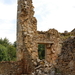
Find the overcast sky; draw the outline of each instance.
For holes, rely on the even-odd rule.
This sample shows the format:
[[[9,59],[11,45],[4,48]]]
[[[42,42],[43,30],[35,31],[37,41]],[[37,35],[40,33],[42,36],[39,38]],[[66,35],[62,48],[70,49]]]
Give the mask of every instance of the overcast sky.
[[[51,28],[55,28],[56,29],[60,32],[64,32],[65,30],[70,31],[75,28],[74,25],[75,27],[75,0],[33,0],[33,2],[35,9],[34,8],[35,12],[35,15],[34,15],[37,19],[38,23],[37,21],[37,29],[40,30],[46,31],[47,30]],[[6,37],[8,38],[10,42],[14,42],[16,39],[16,21],[17,21],[16,19],[17,15],[16,17],[17,13],[17,0],[0,0],[0,38],[4,38]]]

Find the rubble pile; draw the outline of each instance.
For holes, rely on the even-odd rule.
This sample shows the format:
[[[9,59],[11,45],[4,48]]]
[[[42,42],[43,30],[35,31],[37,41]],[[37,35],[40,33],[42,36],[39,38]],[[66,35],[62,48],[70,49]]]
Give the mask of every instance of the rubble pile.
[[[37,59],[36,63],[35,61],[34,64],[35,68],[35,72],[32,73],[32,75],[54,75],[55,73],[54,69],[53,68],[53,64],[48,63],[47,61],[43,59],[44,60]]]

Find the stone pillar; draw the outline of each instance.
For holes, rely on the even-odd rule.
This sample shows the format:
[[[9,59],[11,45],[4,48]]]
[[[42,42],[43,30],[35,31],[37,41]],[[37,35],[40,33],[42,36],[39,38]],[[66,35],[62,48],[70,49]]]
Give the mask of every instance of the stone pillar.
[[[24,57],[28,57],[23,55],[27,54],[25,55],[29,54],[27,55],[30,56],[31,59],[35,59],[38,57],[38,53],[37,50],[38,52],[36,45],[37,47],[37,42],[33,39],[35,35],[36,37],[37,32],[37,28],[36,24],[37,26],[37,21],[35,17],[33,17],[34,13],[33,8],[34,8],[32,4],[32,0],[18,0],[18,4],[17,17],[17,60],[20,60],[24,58]]]

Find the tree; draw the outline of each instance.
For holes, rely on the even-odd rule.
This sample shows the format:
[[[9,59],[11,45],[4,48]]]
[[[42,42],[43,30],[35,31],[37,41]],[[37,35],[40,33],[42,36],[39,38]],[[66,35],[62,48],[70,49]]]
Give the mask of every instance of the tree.
[[[9,61],[14,60],[15,62],[16,58],[16,42],[13,44],[11,44],[7,38],[2,39],[1,37],[0,42],[0,61]]]
[[[43,44],[39,44],[38,47],[38,51],[39,57],[40,59],[44,59],[45,57],[45,45]]]
[[[7,52],[9,59],[10,57],[9,61],[12,60],[16,60],[16,48],[14,46],[10,45],[7,47]]]
[[[16,40],[13,44],[13,45],[16,49]]]
[[[8,60],[7,53],[7,48],[4,46],[0,44],[0,61],[7,61]]]

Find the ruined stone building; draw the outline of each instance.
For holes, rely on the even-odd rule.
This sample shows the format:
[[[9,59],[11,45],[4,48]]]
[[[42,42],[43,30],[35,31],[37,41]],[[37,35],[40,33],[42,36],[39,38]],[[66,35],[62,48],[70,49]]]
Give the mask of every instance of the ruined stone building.
[[[64,55],[66,56],[66,54],[62,55],[64,54],[62,53],[64,53],[66,49],[65,47],[65,50],[61,49],[64,47],[60,46],[63,44],[61,44],[60,35],[57,30],[53,29],[49,29],[49,30],[44,32],[40,31],[37,31],[37,21],[35,17],[34,16],[34,10],[33,12],[34,6],[32,4],[32,0],[18,0],[17,18],[17,51],[16,49],[17,53],[17,60],[16,62],[12,61],[8,62],[0,62],[0,74],[5,75],[60,75],[58,74],[63,75],[75,75],[74,67],[73,69],[74,63],[72,59],[72,61],[68,61],[67,57],[65,58],[67,59],[65,62],[64,60]],[[43,60],[39,60],[38,51],[38,44],[44,44],[45,46],[45,59]],[[72,68],[71,66],[69,66],[71,69],[63,71],[65,67],[65,64],[70,64],[71,65],[72,64]],[[62,65],[62,59],[64,62],[63,61],[64,65]],[[72,56],[72,53],[69,55]],[[60,68],[60,72],[58,71]],[[38,67],[41,66],[43,67]],[[72,70],[74,71],[71,71]],[[71,73],[72,72],[74,73]],[[67,61],[67,63],[66,62]]]

